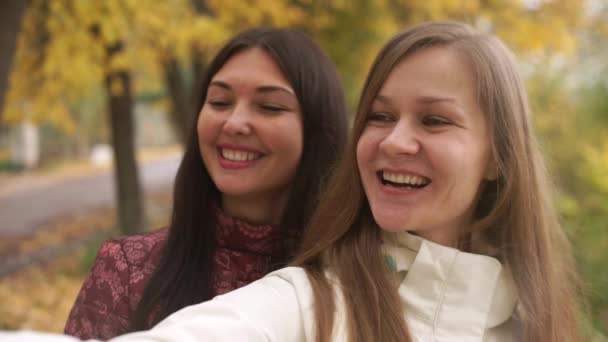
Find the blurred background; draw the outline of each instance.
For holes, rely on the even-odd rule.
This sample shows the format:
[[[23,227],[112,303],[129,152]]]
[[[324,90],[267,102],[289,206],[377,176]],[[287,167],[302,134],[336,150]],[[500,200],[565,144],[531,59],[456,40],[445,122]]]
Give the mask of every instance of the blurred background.
[[[0,4],[0,329],[31,329],[60,332],[77,293],[101,242],[109,237],[158,228],[167,224],[171,205],[171,188],[184,140],[192,126],[201,93],[200,84],[209,59],[230,36],[244,28],[259,25],[297,28],[309,33],[337,63],[347,92],[350,108],[354,109],[363,80],[372,60],[386,39],[409,25],[427,20],[446,19],[462,20],[502,38],[516,53],[529,90],[536,126],[556,184],[558,206],[575,247],[576,256],[586,284],[591,315],[590,324],[598,331],[608,333],[608,100],[608,0],[422,0],[103,0],[3,0]]]

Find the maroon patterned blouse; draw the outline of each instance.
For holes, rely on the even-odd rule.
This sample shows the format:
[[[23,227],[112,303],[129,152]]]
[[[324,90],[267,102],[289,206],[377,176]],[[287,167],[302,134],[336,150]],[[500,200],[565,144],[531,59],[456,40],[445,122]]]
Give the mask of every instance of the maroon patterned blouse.
[[[86,278],[68,318],[65,328],[65,333],[83,339],[108,339],[128,332],[131,318],[135,311],[145,288],[159,262],[163,248],[167,238],[168,229],[164,228],[153,232],[108,240],[101,246],[91,271]],[[281,252],[283,245],[283,235],[278,226],[264,225],[256,226],[228,216],[216,207],[215,212],[218,224],[217,239],[217,249],[214,256],[214,269],[212,275],[212,286],[216,295],[222,294],[243,286],[260,278],[267,273],[271,258]]]

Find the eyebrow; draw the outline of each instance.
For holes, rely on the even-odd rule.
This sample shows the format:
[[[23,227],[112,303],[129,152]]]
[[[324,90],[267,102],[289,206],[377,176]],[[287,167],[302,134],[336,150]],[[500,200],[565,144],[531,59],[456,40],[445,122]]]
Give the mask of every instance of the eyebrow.
[[[416,98],[416,102],[424,104],[431,104],[441,102],[446,102],[451,103],[459,107],[460,107],[459,103],[455,98],[449,97],[426,96],[421,96]],[[383,95],[379,94],[373,99],[376,101],[382,102],[386,104],[391,104],[392,102],[390,97]]]
[[[425,104],[431,104],[439,102],[448,102],[453,104],[458,105],[458,103],[456,99],[449,97],[445,97],[427,96],[417,97],[416,101]]]
[[[256,92],[263,93],[269,93],[278,91],[287,93],[288,94],[295,97],[295,96],[294,92],[290,89],[285,87],[279,86],[263,86],[256,88]],[[221,81],[212,81],[209,86],[209,87],[213,86],[217,86],[223,88],[227,90],[232,90],[232,89],[228,83]]]
[[[391,104],[392,101],[391,100],[389,97],[379,94],[377,94],[373,101],[377,101],[382,102],[386,104]]]

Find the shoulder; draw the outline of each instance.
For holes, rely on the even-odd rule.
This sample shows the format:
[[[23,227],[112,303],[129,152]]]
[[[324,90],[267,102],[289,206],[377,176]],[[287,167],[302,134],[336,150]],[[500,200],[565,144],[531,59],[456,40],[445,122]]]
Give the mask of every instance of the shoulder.
[[[110,239],[104,242],[100,248],[89,276],[98,284],[101,279],[105,279],[107,283],[118,290],[112,291],[115,298],[117,294],[122,294],[131,309],[135,308],[149,280],[159,264],[167,236],[167,229],[162,229],[152,232]]]
[[[109,338],[127,332],[129,318],[140,297],[146,283],[158,263],[163,243],[166,238],[166,228],[154,232],[107,240],[100,247],[93,265],[83,284],[66,323],[65,332],[83,339],[90,338]]]
[[[312,289],[305,270],[299,267],[287,267],[271,273],[263,278],[236,290],[215,298],[210,302],[219,305],[224,305],[236,308],[243,319],[258,327],[268,336],[273,336],[270,341],[285,341],[293,335],[301,336],[300,338],[312,336],[312,327],[314,320],[314,313]]]
[[[297,292],[305,293],[311,290],[311,284],[309,280],[308,276],[306,272],[303,268],[299,267],[287,267],[275,271],[270,273],[263,278],[264,282],[271,284],[283,284],[292,288]]]
[[[124,256],[126,262],[132,266],[142,266],[147,263],[153,262],[155,265],[160,258],[162,251],[167,239],[168,232],[168,228],[163,228],[151,232],[116,238],[106,241],[102,246],[102,250],[105,246],[113,251],[117,251],[119,249]],[[103,252],[100,248],[100,254]]]
[[[154,232],[110,239],[104,242],[99,249],[97,255],[83,286],[84,290],[91,288],[98,288],[105,284],[111,288],[120,287],[120,289],[112,292],[115,296],[118,293],[126,293],[126,287],[133,280],[132,274],[134,270],[143,269],[142,265],[149,262],[156,265],[160,255],[162,247],[166,234],[166,230],[162,229]]]
[[[276,271],[269,275],[244,287],[216,297],[212,300],[185,308],[171,315],[150,332],[151,335],[169,333],[173,335],[177,332],[196,336],[201,340],[206,337],[222,337],[221,341],[245,340],[256,341],[308,341],[311,334],[311,330],[313,314],[308,300],[302,300],[299,293],[302,289],[306,290],[306,275],[304,270],[296,267],[290,267]]]
[[[126,270],[133,267],[143,267],[149,263],[156,265],[160,259],[167,236],[167,229],[163,228],[152,232],[121,237],[113,238],[105,241],[99,249],[93,268],[102,262],[107,268],[107,263],[111,261],[118,270]]]
[[[218,296],[214,299],[225,301],[244,301],[251,302],[252,306],[260,305],[267,306],[276,304],[283,307],[286,310],[295,309],[299,310],[303,308],[306,309],[310,307],[312,290],[310,283],[306,274],[305,270],[299,267],[288,267],[273,272],[261,279],[253,282],[248,285],[223,295]]]
[[[112,250],[119,249],[124,263],[125,270],[128,275],[127,280],[129,296],[129,305],[133,311],[139,302],[147,284],[159,265],[167,239],[168,233],[168,228],[164,228],[149,233],[139,234],[118,238],[107,241],[104,245],[109,246]],[[119,267],[118,261],[115,266]]]

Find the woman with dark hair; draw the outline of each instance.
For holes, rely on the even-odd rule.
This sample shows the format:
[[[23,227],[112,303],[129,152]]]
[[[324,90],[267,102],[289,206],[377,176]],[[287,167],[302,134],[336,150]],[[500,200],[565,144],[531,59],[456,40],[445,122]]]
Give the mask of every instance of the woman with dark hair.
[[[347,134],[347,113],[342,87],[334,64],[312,40],[303,33],[287,29],[258,28],[244,31],[234,37],[224,46],[210,63],[203,89],[201,110],[191,134],[175,181],[173,211],[169,227],[154,232],[109,240],[103,244],[72,309],[65,328],[65,333],[82,338],[108,338],[131,331],[148,328],[182,307],[202,302],[247,284],[286,263],[297,246],[303,229],[315,206],[318,193],[332,166],[343,150]]]

